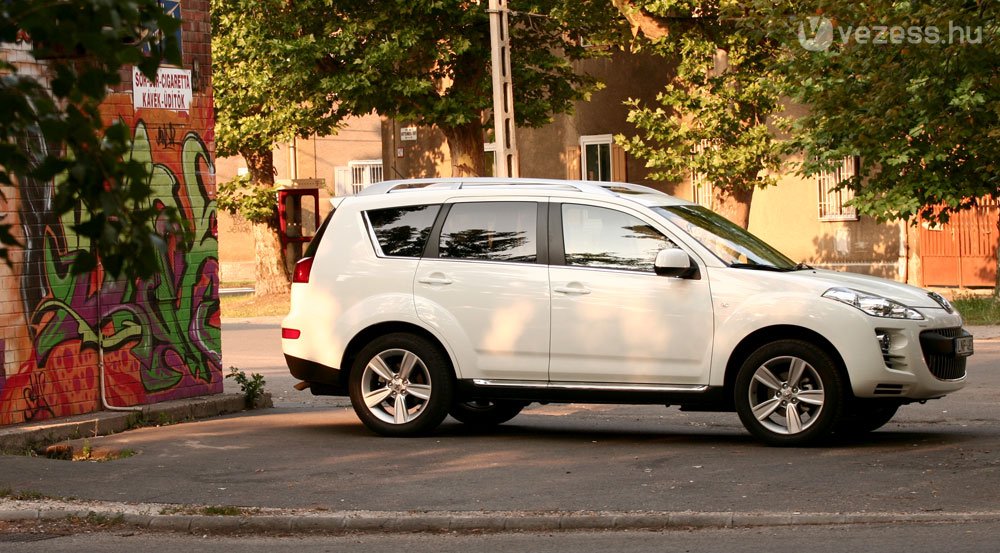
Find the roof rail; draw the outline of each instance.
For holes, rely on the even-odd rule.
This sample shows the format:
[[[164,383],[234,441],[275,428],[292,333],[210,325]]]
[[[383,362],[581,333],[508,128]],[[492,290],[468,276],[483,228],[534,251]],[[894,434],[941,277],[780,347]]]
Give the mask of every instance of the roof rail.
[[[588,181],[574,181],[547,179],[531,179],[525,178],[515,179],[493,178],[476,178],[415,179],[386,181],[371,185],[361,191],[356,195],[377,195],[395,192],[426,190],[453,190],[486,187],[502,187],[519,186],[535,188],[554,188],[562,190],[572,190],[609,195],[617,195],[615,188],[637,192],[663,193],[651,188],[625,183],[608,183]]]

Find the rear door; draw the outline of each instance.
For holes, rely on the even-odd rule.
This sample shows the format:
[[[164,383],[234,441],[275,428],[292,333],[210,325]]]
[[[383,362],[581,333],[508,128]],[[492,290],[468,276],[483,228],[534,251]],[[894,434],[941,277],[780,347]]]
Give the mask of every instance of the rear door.
[[[546,204],[535,199],[476,199],[446,204],[416,271],[414,293],[418,316],[447,340],[455,351],[468,353],[466,360],[459,354],[461,377],[466,378],[546,382],[548,368],[550,315],[546,231]]]

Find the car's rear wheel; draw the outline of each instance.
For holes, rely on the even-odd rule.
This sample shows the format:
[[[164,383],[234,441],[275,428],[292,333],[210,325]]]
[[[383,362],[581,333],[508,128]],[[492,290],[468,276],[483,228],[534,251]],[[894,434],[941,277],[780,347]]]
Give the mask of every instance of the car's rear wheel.
[[[349,388],[352,405],[363,424],[376,433],[387,436],[410,436],[424,434],[439,426],[452,402],[453,387],[451,370],[447,359],[438,347],[421,337],[404,333],[396,333],[376,338],[359,352],[351,369]]]
[[[490,427],[499,425],[512,419],[519,414],[526,405],[522,402],[495,400],[476,400],[465,402],[456,402],[448,412],[451,416],[461,422],[471,426],[480,427]]]
[[[812,443],[829,436],[840,417],[843,401],[843,386],[835,362],[820,348],[801,340],[781,340],[764,345],[749,356],[740,369],[735,382],[735,402],[737,411],[745,427],[758,438],[771,445],[798,446]]]

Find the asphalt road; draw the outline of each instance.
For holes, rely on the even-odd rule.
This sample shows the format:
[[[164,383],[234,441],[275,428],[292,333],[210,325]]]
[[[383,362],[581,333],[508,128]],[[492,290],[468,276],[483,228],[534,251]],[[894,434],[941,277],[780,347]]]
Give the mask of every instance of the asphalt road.
[[[960,393],[922,405],[906,406],[891,424],[861,441],[820,448],[780,449],[761,446],[744,431],[735,414],[690,413],[654,406],[553,405],[532,407],[493,433],[475,433],[448,419],[436,436],[416,439],[385,439],[370,434],[341,399],[319,398],[293,390],[277,349],[277,322],[224,325],[225,364],[264,374],[278,408],[160,428],[148,428],[88,441],[92,447],[111,446],[138,451],[134,457],[104,463],[60,461],[25,457],[0,457],[3,486],[83,499],[190,504],[376,510],[595,510],[843,512],[996,511],[1000,473],[1000,342],[979,342],[969,370],[970,385]]]

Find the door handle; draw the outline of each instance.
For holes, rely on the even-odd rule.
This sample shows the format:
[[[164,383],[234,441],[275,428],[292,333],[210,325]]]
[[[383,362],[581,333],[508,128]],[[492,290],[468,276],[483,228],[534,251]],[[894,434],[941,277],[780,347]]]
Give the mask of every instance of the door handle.
[[[435,285],[445,285],[452,284],[453,280],[441,273],[437,272],[418,279],[418,282],[426,284]]]
[[[558,286],[553,288],[554,292],[573,295],[584,295],[592,293],[590,289],[578,283],[570,283],[569,285],[563,286]]]

